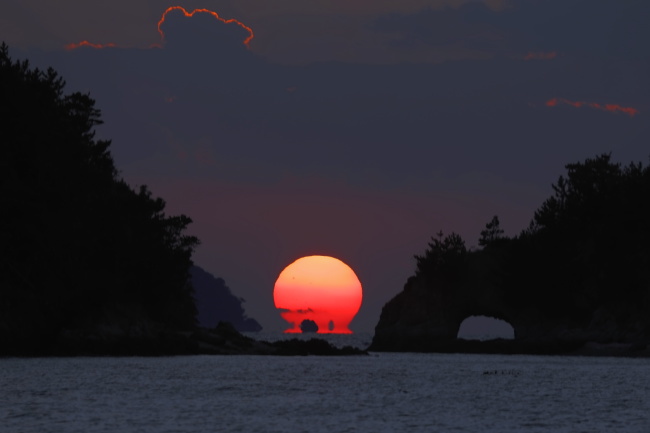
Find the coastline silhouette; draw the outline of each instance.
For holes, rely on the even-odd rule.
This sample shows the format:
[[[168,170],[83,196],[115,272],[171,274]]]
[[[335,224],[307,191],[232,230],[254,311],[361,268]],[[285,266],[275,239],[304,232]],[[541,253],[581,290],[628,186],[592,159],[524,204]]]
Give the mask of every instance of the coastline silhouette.
[[[6,43],[0,49],[1,118],[3,127],[2,160],[1,266],[0,345],[2,354],[112,353],[223,353],[215,344],[227,337],[242,342],[236,330],[260,330],[260,324],[244,315],[242,300],[234,297],[224,282],[193,266],[191,254],[200,241],[186,232],[192,220],[187,215],[167,216],[164,199],[155,197],[144,184],[135,190],[121,179],[110,152],[110,141],[96,140],[94,128],[102,123],[101,114],[91,97],[77,92],[65,94],[65,81],[53,70],[32,69],[27,61],[12,61]],[[486,225],[479,240],[480,249],[470,250],[458,234],[438,232],[423,255],[416,255],[416,271],[399,294],[384,306],[370,350],[491,351],[506,353],[566,353],[595,345],[622,344],[626,353],[646,354],[650,333],[650,275],[644,271],[650,267],[650,169],[637,162],[625,166],[614,162],[609,153],[565,166],[568,172],[553,185],[554,195],[544,201],[528,227],[515,237],[504,237],[497,215]],[[515,341],[471,342],[456,340],[459,324],[471,314],[501,318],[514,326]],[[234,325],[234,334],[210,320],[205,314],[219,314]],[[192,275],[215,289],[212,295],[193,289]],[[198,315],[197,300],[200,308],[215,301],[224,310]]]

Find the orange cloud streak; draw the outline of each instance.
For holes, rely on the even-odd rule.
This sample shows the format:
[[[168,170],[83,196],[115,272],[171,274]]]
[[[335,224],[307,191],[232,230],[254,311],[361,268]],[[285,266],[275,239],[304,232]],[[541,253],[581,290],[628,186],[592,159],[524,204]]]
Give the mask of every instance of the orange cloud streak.
[[[249,44],[254,37],[254,33],[252,29],[236,19],[225,19],[220,17],[216,12],[205,9],[195,9],[191,12],[189,12],[181,6],[173,6],[166,9],[163,13],[157,25],[158,33],[160,33],[161,41],[164,41],[165,37],[162,26],[166,19],[167,14],[172,11],[177,10],[181,11],[186,17],[191,17],[196,13],[208,13],[220,21],[226,24],[230,24],[234,23],[244,29],[249,33],[248,37],[244,39],[243,44],[248,48],[250,48]],[[95,49],[99,49],[117,46],[113,43],[103,44],[95,44],[85,40],[78,43],[70,43],[65,46],[65,50],[73,50],[82,47],[91,47]],[[161,47],[157,43],[151,46],[154,47]]]
[[[639,114],[639,110],[631,107],[623,107],[617,104],[602,104],[590,102],[578,101],[571,101],[566,99],[560,98],[552,98],[544,104],[549,107],[554,107],[560,104],[564,104],[572,106],[578,108],[585,106],[590,108],[612,112],[621,112],[627,114],[632,117]]]
[[[528,54],[522,59],[527,60],[551,60],[557,57],[557,52],[553,51],[554,52],[528,52]]]
[[[205,9],[195,9],[191,12],[187,12],[187,10],[180,6],[173,6],[166,9],[163,13],[158,23],[157,28],[162,40],[165,38],[164,33],[162,30],[162,26],[165,21],[167,14],[175,10],[181,11],[186,17],[192,17],[196,13],[208,13],[220,21],[226,24],[230,24],[234,23],[247,31],[250,35],[242,42],[246,47],[250,48],[249,44],[254,37],[254,33],[252,29],[236,19],[225,19],[219,16],[216,12]]]
[[[78,43],[73,43],[67,44],[64,48],[67,50],[72,50],[77,49],[81,47],[90,47],[96,49],[101,49],[111,47],[115,47],[117,46],[113,43],[103,44],[98,44],[92,43],[86,40],[85,40]]]

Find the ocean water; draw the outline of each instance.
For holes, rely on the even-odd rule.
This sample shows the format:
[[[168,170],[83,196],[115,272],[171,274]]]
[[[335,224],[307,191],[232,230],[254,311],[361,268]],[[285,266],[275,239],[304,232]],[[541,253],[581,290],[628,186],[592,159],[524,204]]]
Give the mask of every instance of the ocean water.
[[[342,357],[187,356],[150,358],[135,357],[0,359],[0,433],[47,432],[380,432],[650,432],[650,360],[619,358],[372,353],[368,356]]]

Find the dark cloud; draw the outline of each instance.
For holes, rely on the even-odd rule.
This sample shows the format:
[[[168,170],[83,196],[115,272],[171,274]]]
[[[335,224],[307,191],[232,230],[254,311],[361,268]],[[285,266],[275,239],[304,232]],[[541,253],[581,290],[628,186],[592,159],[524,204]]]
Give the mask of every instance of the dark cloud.
[[[645,41],[650,40],[650,27],[646,25],[650,18],[650,3],[643,1],[625,1],[615,5],[609,0],[522,0],[509,3],[509,7],[498,10],[492,9],[479,2],[465,4],[457,8],[447,7],[439,10],[427,9],[412,14],[389,14],[377,18],[373,25],[374,30],[397,35],[396,43],[408,48],[424,45],[435,46],[455,45],[492,54],[516,56],[528,53],[544,53],[557,52],[564,54],[617,57],[632,59],[647,59],[647,45]]]
[[[157,25],[166,48],[184,50],[212,50],[220,55],[224,55],[223,50],[235,51],[234,46],[240,49],[244,47],[248,48],[254,37],[253,29],[240,21],[233,18],[223,18],[217,12],[206,9],[187,10],[179,5],[166,9]]]
[[[646,25],[650,17],[650,2],[635,0],[614,3],[608,0],[574,0],[558,1],[526,0],[504,13],[501,19],[501,26],[511,29],[513,35],[522,37],[524,42],[530,45],[532,50],[551,50],[558,49],[562,52],[602,57],[613,57],[633,59],[647,59],[647,45],[645,41],[650,40],[650,28]]]
[[[396,34],[400,36],[394,43],[407,47],[422,45],[438,46],[459,45],[470,48],[487,49],[493,49],[501,44],[507,33],[497,25],[496,20],[498,12],[491,9],[482,3],[468,3],[458,8],[446,7],[439,10],[427,9],[411,14],[389,14],[377,18],[373,24],[372,28],[377,31]]]

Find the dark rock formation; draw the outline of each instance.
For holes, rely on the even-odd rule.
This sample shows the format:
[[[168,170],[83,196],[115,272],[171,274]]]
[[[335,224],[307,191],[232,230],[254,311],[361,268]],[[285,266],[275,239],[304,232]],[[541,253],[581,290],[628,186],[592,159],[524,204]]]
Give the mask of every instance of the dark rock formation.
[[[367,355],[366,351],[348,346],[341,348],[337,348],[325,340],[314,338],[305,341],[297,339],[283,340],[272,342],[260,341],[240,334],[230,323],[220,322],[217,326],[211,329],[202,328],[190,334],[185,340],[188,344],[189,354],[205,354],[238,355],[242,354],[255,355],[302,356],[308,355],[329,356],[358,355]]]
[[[326,341],[318,338],[313,338],[308,340],[290,339],[292,340],[282,340],[270,343],[275,350],[275,355],[297,355],[304,356],[308,355],[327,356],[358,355],[367,354],[366,350],[361,350],[350,346],[346,346],[342,348],[336,348]]]
[[[364,355],[366,351],[350,347],[338,348],[321,339],[312,339],[305,341],[296,339],[271,342],[259,341],[241,334],[229,323],[221,322],[214,328],[198,328],[193,331],[181,332],[162,328],[152,323],[141,323],[137,326],[128,330],[112,328],[78,330],[61,333],[55,340],[31,341],[19,346],[0,346],[0,356],[25,356],[30,357],[53,356],[159,356],[209,354],[214,355],[261,355],[298,356],[311,355],[325,356]]]
[[[384,306],[369,351],[399,351],[451,353],[558,354],[650,356],[649,341],[643,318],[629,319],[638,326],[616,326],[620,322],[603,310],[594,311],[591,320],[583,322],[567,317],[551,317],[533,308],[521,309],[510,305],[500,289],[484,284],[456,287],[454,291],[447,287],[432,283],[420,278],[411,277],[401,292]],[[514,327],[515,340],[472,341],[457,339],[458,331],[463,320],[472,315],[483,315],[507,321]]]
[[[555,193],[536,211],[529,227],[513,238],[504,237],[497,217],[487,224],[479,243],[483,249],[468,251],[457,233],[432,239],[424,255],[417,257],[416,274],[408,280],[402,291],[384,306],[369,351],[442,351],[509,353],[558,353],[648,355],[650,341],[650,249],[650,168],[635,163],[625,167],[611,162],[609,154],[567,166],[567,177],[561,177],[553,187]],[[514,327],[514,341],[470,342],[456,340],[461,321],[474,314],[503,319]]]
[[[527,284],[535,284],[524,279],[516,281],[521,285],[513,295],[510,279],[502,275],[513,259],[507,255],[495,258],[504,252],[488,249],[467,254],[459,278],[443,278],[439,273],[429,274],[425,272],[409,278],[403,290],[384,306],[369,351],[413,351],[499,353],[599,353],[612,352],[625,354],[628,349],[636,354],[642,353],[650,342],[650,321],[647,314],[634,303],[618,300],[609,305],[598,302],[592,309],[587,309],[578,295],[559,297],[546,293],[547,299],[539,300],[532,294],[519,299]],[[490,342],[471,342],[456,340],[462,321],[471,316],[486,316],[507,321],[514,329],[514,340]],[[591,342],[591,349],[583,348]]]
[[[315,321],[307,319],[306,319],[300,324],[300,328],[303,333],[315,333],[319,330],[318,326]]]
[[[190,270],[191,280],[194,291],[194,296],[196,301],[197,313],[197,318],[200,326],[207,328],[212,328],[222,321],[231,323],[238,331],[245,332],[258,332],[263,328],[255,319],[247,317],[243,307],[244,299],[235,296],[222,278],[216,278],[198,266],[193,266]]]

